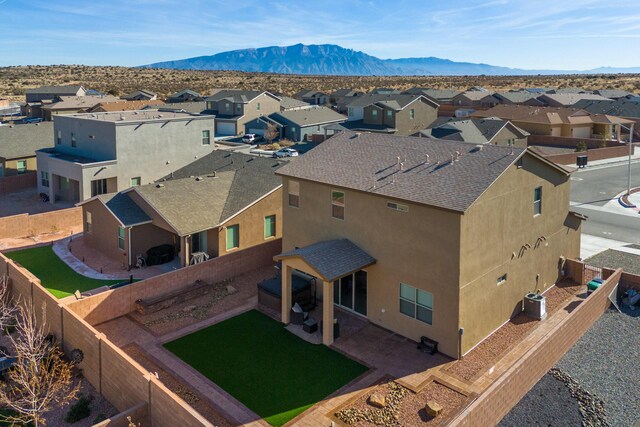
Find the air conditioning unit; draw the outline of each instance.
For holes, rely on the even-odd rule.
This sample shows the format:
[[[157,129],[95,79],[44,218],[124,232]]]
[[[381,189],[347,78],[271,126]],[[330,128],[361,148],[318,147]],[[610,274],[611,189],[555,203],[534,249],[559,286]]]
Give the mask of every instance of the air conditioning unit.
[[[544,320],[546,317],[546,297],[540,294],[532,293],[527,293],[524,298],[524,311],[526,315],[539,320]]]

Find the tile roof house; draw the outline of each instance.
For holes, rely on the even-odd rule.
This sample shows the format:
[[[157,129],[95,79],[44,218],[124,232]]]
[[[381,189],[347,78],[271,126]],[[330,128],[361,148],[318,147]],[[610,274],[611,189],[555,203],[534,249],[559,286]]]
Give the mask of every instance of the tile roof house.
[[[487,91],[474,90],[463,92],[455,96],[452,100],[455,106],[469,107],[490,108],[500,103],[500,100],[493,96],[493,93]]]
[[[571,107],[579,101],[584,100],[607,100],[609,99],[602,96],[589,93],[559,93],[557,94],[546,94],[540,95],[537,99],[545,105],[552,107]]]
[[[41,123],[4,126],[0,127],[0,177],[12,176],[37,171],[37,166],[36,151],[45,148],[53,146],[54,142],[53,122],[42,122]],[[49,179],[46,175],[42,179]]]
[[[527,147],[527,138],[529,133],[519,128],[508,121],[496,118],[479,118],[460,119],[441,117],[434,122],[429,128],[420,132],[418,136],[446,140],[466,142],[480,144],[490,144],[506,146],[523,147]]]
[[[510,121],[515,125],[533,135],[544,135],[575,138],[588,138],[611,139],[620,134],[620,125],[628,125],[630,120],[603,115],[595,115],[583,110],[569,108],[539,107],[519,105],[510,105],[500,104],[488,110],[475,112],[472,116],[481,118],[496,117]]]
[[[157,98],[157,94],[153,92],[146,90],[136,90],[136,91],[129,93],[121,98],[129,101],[152,100],[156,100]]]
[[[192,162],[195,158],[203,156],[216,149],[213,140],[215,124],[212,116],[198,115],[187,113],[152,110],[92,113],[58,116],[54,122],[52,147],[37,151],[38,174],[48,173],[50,183],[38,185],[38,191],[47,193],[52,203],[61,200],[76,202],[101,194],[118,192],[133,186],[152,182]]]
[[[547,290],[562,277],[562,259],[579,256],[581,219],[569,212],[570,181],[568,172],[528,149],[366,133],[342,132],[276,171],[283,178],[283,252],[274,259],[282,261],[282,322],[290,322],[292,274],[296,269],[317,278],[324,324],[333,323],[336,309],[354,313],[370,322],[415,341],[425,336],[437,341],[439,351],[454,358],[461,357],[521,310],[523,296],[532,289]],[[334,341],[333,328],[323,328],[323,343],[329,345]]]
[[[348,105],[348,120],[343,126],[353,130],[385,133],[401,135],[408,135],[413,134],[429,126],[437,117],[439,105],[434,101],[422,95],[401,95],[367,94],[354,98]]]
[[[197,92],[190,89],[185,89],[175,93],[169,96],[166,101],[168,103],[191,102],[199,102],[204,101],[204,97]]]
[[[280,98],[266,91],[239,90],[233,89],[226,89],[218,91],[212,95],[206,98],[207,113],[215,115],[216,127],[216,135],[223,136],[229,136],[240,135],[246,133],[251,133],[246,125],[255,119],[264,116],[280,111]]]
[[[83,210],[85,243],[114,259],[121,260],[125,258],[128,265],[135,265],[138,254],[145,254],[150,248],[163,244],[175,246],[179,259],[176,265],[185,266],[194,261],[194,255],[205,253],[210,257],[215,257],[267,242],[281,237],[281,179],[274,174],[280,162],[237,153],[215,152],[196,161],[197,165],[189,165],[175,173],[173,178],[169,177],[156,183],[134,187],[118,193],[99,195],[79,204]],[[204,172],[193,175],[194,171]]]

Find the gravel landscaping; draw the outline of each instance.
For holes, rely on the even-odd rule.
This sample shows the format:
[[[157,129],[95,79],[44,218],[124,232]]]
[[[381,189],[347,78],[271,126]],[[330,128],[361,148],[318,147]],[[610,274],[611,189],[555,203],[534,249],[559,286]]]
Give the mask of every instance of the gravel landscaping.
[[[605,312],[557,364],[551,372],[555,376],[553,381],[548,378],[552,375],[547,374],[520,402],[501,422],[500,426],[533,425],[553,425],[564,426],[581,424],[591,426],[633,426],[640,421],[640,388],[637,383],[640,376],[640,310],[631,311],[628,307],[622,307],[623,314],[614,309]],[[579,412],[582,407],[582,414],[577,424],[575,416],[576,408]],[[558,382],[558,377],[564,378],[564,384]]]
[[[613,250],[614,249],[610,249],[593,256],[584,261],[585,263],[597,267],[603,267],[615,269],[621,268],[628,273],[640,275],[640,256],[635,254]],[[635,245],[631,245],[632,249]]]

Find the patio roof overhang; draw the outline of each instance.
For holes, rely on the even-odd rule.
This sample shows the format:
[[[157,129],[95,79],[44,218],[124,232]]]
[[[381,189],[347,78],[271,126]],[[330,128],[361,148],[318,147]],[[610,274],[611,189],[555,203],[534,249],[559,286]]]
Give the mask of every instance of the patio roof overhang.
[[[321,241],[308,246],[279,254],[274,257],[274,260],[284,260],[288,258],[300,258],[316,272],[320,275],[323,281],[330,282],[362,269],[376,263],[375,259],[348,239],[339,239],[337,240]]]

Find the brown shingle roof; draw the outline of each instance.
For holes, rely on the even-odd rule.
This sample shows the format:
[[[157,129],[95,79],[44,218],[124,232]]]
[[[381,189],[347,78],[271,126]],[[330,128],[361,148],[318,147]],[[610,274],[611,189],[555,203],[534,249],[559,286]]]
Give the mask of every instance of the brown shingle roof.
[[[604,115],[594,115],[584,110],[561,107],[544,107],[520,105],[511,105],[501,104],[487,110],[474,112],[473,117],[498,117],[505,120],[520,122],[550,124],[569,124],[592,123],[610,123],[610,118],[604,118]],[[624,121],[619,121],[619,123],[627,123]]]
[[[343,132],[279,169],[277,174],[370,193],[461,212],[466,211],[474,202],[526,149],[514,148],[489,145],[480,149],[474,144],[423,138],[394,136],[370,133]],[[460,153],[458,160],[451,161],[456,152]]]
[[[164,102],[160,100],[134,100],[136,101],[118,100],[120,101],[106,102],[102,102],[89,109],[89,112],[100,111],[110,112],[117,111],[125,111],[140,110],[148,106],[156,106],[156,107],[164,105]]]

